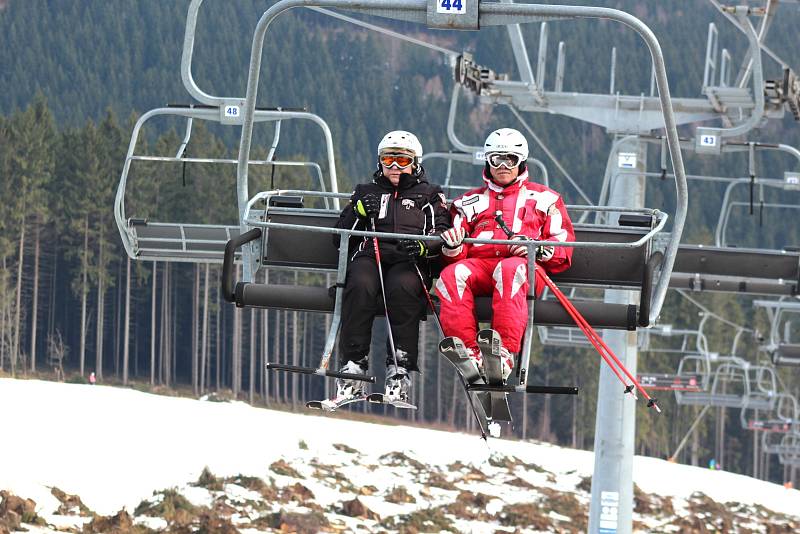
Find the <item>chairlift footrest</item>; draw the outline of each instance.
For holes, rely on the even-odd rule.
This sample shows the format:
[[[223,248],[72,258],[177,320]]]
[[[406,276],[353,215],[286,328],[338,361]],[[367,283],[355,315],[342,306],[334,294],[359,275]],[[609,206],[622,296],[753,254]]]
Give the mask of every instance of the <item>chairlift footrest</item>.
[[[267,363],[264,367],[268,370],[273,370],[291,372],[303,374],[314,375],[336,378],[349,379],[372,383],[377,382],[374,376],[325,370],[317,368],[288,365],[272,363]]]
[[[523,391],[519,386],[507,385],[470,384],[466,387],[468,391],[483,392],[492,392],[511,393],[522,392],[528,394],[548,394],[571,395],[577,395],[579,392],[579,388],[575,386],[543,386],[533,385],[525,386]]]

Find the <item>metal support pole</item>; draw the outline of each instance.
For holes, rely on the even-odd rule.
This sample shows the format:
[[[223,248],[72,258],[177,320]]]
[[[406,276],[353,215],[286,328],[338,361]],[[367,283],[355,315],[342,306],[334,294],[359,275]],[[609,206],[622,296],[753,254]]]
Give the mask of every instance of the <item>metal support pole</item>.
[[[595,456],[590,505],[589,532],[593,534],[619,533],[626,534],[632,533],[633,492],[632,469],[635,432],[635,402],[624,394],[617,378],[608,366],[601,366],[599,382],[594,449]],[[610,205],[623,205],[627,207],[644,206],[645,178],[631,174],[618,175],[615,167],[609,199]],[[603,334],[604,340],[617,355],[625,366],[635,375],[637,366],[637,332],[605,330]],[[616,162],[618,151],[637,152],[637,170],[646,171],[647,144],[633,140],[617,144],[617,150],[610,152],[611,163]],[[606,290],[605,302],[635,305],[638,300],[637,292],[626,290]]]

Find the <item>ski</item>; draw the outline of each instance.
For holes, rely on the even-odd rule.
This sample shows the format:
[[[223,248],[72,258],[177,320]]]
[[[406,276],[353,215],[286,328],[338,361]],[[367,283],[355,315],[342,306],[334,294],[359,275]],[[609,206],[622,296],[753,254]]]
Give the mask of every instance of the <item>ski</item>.
[[[491,386],[503,386],[501,357],[500,353],[501,341],[499,334],[495,330],[489,329],[485,329],[478,332],[477,339],[477,343],[481,351],[484,369],[487,384]],[[488,393],[492,402],[488,414],[491,419],[497,421],[512,421],[506,393],[492,391]]]
[[[339,399],[328,399],[320,401],[308,401],[305,406],[310,409],[319,410],[327,412],[333,412],[342,407],[343,406],[353,403],[367,400],[367,395],[360,395],[358,396],[346,397]]]
[[[404,401],[398,399],[394,400],[387,397],[382,393],[372,393],[365,398],[371,403],[395,406],[396,408],[417,410],[417,406]]]
[[[439,344],[439,351],[455,368],[461,380],[470,404],[473,408],[483,436],[490,432],[490,424],[485,413],[491,408],[490,394],[468,391],[468,386],[474,384],[485,384],[485,381],[474,364],[470,362],[470,358],[462,341],[456,337],[446,337]]]
[[[446,337],[439,344],[439,350],[441,354],[453,364],[466,381],[469,384],[482,382],[483,380],[477,368],[470,362],[470,358],[461,339],[454,337]]]

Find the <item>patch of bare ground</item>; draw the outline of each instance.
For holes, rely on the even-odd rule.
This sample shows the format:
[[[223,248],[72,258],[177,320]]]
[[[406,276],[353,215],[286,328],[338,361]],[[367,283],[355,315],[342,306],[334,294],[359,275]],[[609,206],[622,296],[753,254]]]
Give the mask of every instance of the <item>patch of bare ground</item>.
[[[76,515],[86,517],[94,515],[94,512],[85,505],[77,495],[68,494],[56,487],[51,487],[51,494],[61,503],[55,513],[62,515]]]
[[[222,534],[237,534],[238,530],[230,520],[230,516],[238,511],[237,508],[226,502],[224,497],[216,499],[212,508],[195,506],[175,489],[168,489],[160,492],[156,492],[153,499],[142,501],[135,511],[136,516],[143,515],[162,518],[168,522],[167,532],[178,534],[188,534],[196,532],[212,532]],[[130,534],[137,534],[147,531],[132,530]],[[127,534],[127,531],[121,530],[117,534]],[[102,529],[89,532],[107,532]]]
[[[329,531],[330,523],[322,512],[318,511],[313,511],[305,513],[281,511],[259,517],[251,522],[249,527],[257,530],[274,529],[280,532],[302,534],[314,534]],[[216,531],[207,531],[210,533]]]
[[[580,503],[575,494],[571,492],[558,491],[548,488],[540,488],[539,492],[542,496],[541,505],[545,509],[570,518],[569,526],[559,525],[559,529],[575,529],[574,532],[586,532],[588,528],[588,507],[584,504]]]
[[[343,492],[358,493],[358,489],[344,474],[339,471],[337,466],[322,463],[315,459],[311,461],[310,465],[315,468],[313,477],[331,487],[339,490]]]
[[[378,488],[374,486],[370,485],[366,485],[361,487],[358,492],[359,495],[363,495],[368,496],[373,495],[378,492]]]
[[[504,526],[517,527],[541,531],[549,531],[552,527],[552,521],[548,516],[548,511],[543,508],[540,503],[519,503],[505,506],[498,515],[500,524]]]
[[[398,486],[392,488],[387,494],[384,499],[387,502],[397,504],[412,503],[416,503],[416,498],[412,495],[408,493],[407,489],[403,486]]]
[[[155,531],[141,525],[135,525],[132,518],[126,511],[122,510],[113,516],[95,516],[90,523],[84,525],[82,532],[85,534],[149,534]]]
[[[295,478],[303,478],[293,467],[288,464],[285,460],[282,459],[275,462],[270,465],[270,470],[274,472],[279,475]]]
[[[638,485],[634,484],[634,511],[642,515],[657,517],[668,517],[676,515],[671,497],[663,497],[653,494],[647,493],[641,490]]]
[[[447,469],[452,473],[461,473],[461,477],[462,481],[467,482],[484,481],[488,480],[487,475],[472,465],[466,465],[458,461],[449,465]]]
[[[44,526],[46,522],[36,514],[36,503],[31,499],[25,499],[7,491],[0,491],[0,533],[20,530],[22,523]]]
[[[591,488],[592,476],[585,476],[587,477],[582,477],[580,482],[576,486],[576,490],[582,491],[587,493],[591,493]]]
[[[490,522],[495,519],[486,511],[486,505],[495,497],[480,493],[474,493],[467,491],[461,491],[454,502],[445,506],[446,512],[460,519],[475,521]]]
[[[452,521],[447,515],[447,511],[445,507],[435,507],[431,508],[418,510],[410,514],[390,517],[380,524],[382,527],[390,530],[396,530],[400,534],[416,534],[432,532],[458,532]]]
[[[372,510],[358,498],[356,498],[351,500],[343,502],[338,512],[346,516],[374,520],[379,520],[380,516]]]
[[[350,454],[359,454],[359,451],[353,448],[348,446],[349,445],[338,443],[340,444],[333,444],[333,447],[337,450]]]
[[[297,502],[304,505],[316,503],[313,503],[315,496],[312,491],[302,484],[298,482],[293,485],[283,488],[280,492],[279,500],[284,503],[293,502]]]
[[[760,505],[755,504],[750,507],[751,511],[755,511],[761,519],[761,523],[766,525],[767,530],[767,534],[795,533],[800,531],[800,518],[778,513],[767,509]]]
[[[268,484],[261,478],[242,475],[241,474],[226,480],[227,482],[235,484],[258,493],[267,501],[274,501],[278,499],[279,490],[272,484]]]
[[[404,467],[408,466],[418,472],[421,472],[426,470],[425,466],[420,462],[412,458],[401,452],[393,452],[382,455],[379,459],[379,462],[384,465],[399,467]]]
[[[431,471],[428,476],[427,483],[430,486],[452,491],[458,490],[454,482],[450,481],[444,474],[438,471]]]
[[[222,491],[224,488],[224,481],[212,473],[206,465],[201,473],[197,481],[193,486],[202,487],[210,491]]]
[[[513,456],[508,456],[497,454],[493,454],[489,459],[490,465],[500,468],[504,468],[511,472],[515,472],[516,468],[520,467],[528,471],[533,471],[539,473],[551,473],[535,463],[529,463]]]
[[[708,496],[700,492],[695,492],[689,497],[688,504],[690,514],[696,521],[694,526],[700,528],[707,528],[711,526],[713,530],[724,532],[731,532],[735,521],[735,514],[731,512],[728,507],[715,501]]]
[[[533,489],[536,487],[523,479],[519,477],[514,477],[504,483],[508,485],[525,489]]]

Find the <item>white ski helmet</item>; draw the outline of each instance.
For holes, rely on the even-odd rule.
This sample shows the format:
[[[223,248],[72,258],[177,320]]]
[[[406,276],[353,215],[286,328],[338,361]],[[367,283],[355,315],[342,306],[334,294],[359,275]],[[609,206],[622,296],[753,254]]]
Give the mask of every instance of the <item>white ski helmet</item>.
[[[399,130],[388,132],[378,144],[378,155],[387,150],[396,149],[411,152],[417,159],[417,164],[423,153],[422,146],[417,137],[410,132]]]
[[[526,161],[529,155],[529,150],[527,140],[518,130],[510,128],[501,128],[490,133],[485,142],[484,151],[488,162],[488,156],[492,153],[512,153],[520,156],[523,163]]]

